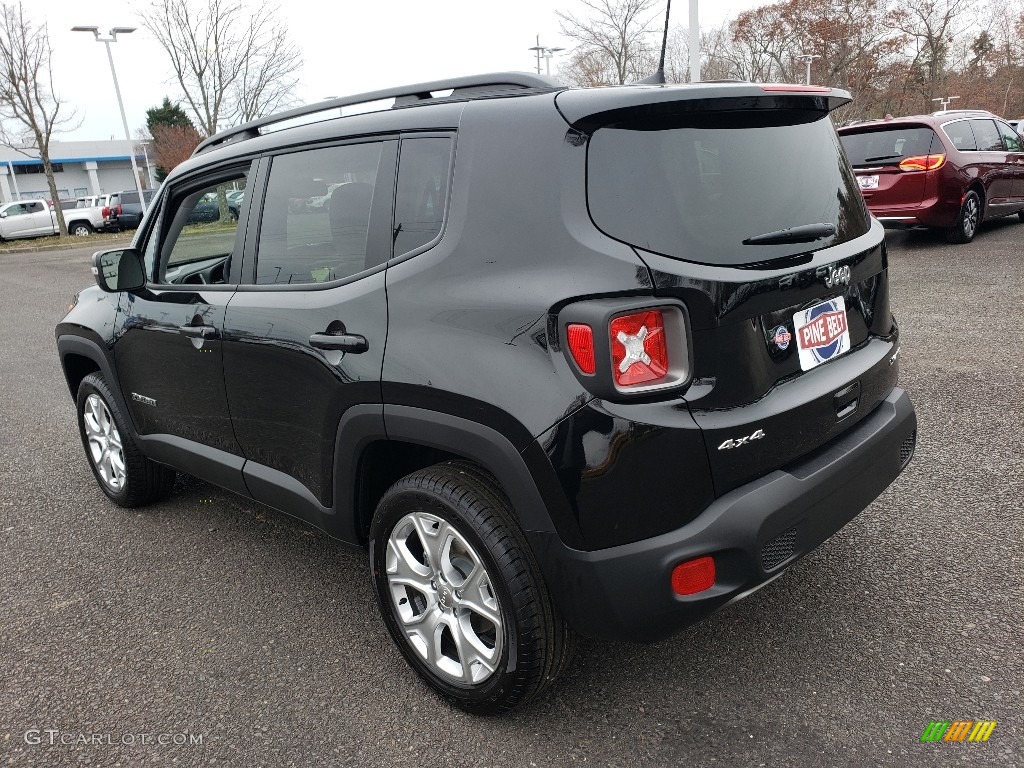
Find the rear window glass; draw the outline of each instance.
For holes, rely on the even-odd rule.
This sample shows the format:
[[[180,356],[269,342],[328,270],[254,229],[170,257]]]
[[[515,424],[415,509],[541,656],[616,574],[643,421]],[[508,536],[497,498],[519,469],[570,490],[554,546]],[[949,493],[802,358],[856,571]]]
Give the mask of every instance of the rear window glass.
[[[865,165],[898,165],[904,158],[929,154],[939,144],[932,129],[927,127],[919,127],[894,126],[889,128],[850,133],[845,132],[840,136],[843,147],[851,164],[855,167]]]
[[[740,117],[734,116],[711,127],[667,127],[641,122],[616,124],[596,130],[589,143],[588,170],[588,202],[594,223],[607,234],[643,249],[688,261],[718,265],[744,265],[792,256],[844,242],[867,232],[871,223],[854,175],[842,156],[835,132],[827,117],[795,125],[750,126]],[[820,223],[834,224],[836,233],[810,243],[743,245],[743,240],[779,230]]]
[[[138,193],[136,192],[124,192],[120,194],[120,204],[138,204],[139,200]]]

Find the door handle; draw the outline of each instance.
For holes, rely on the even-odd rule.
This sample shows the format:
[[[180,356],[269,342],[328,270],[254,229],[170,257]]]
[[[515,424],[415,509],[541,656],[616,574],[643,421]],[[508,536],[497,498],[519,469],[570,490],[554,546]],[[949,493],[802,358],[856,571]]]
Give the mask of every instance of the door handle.
[[[192,338],[210,339],[216,337],[217,331],[215,327],[203,325],[196,326],[190,325],[178,326],[179,332],[183,335]]]
[[[335,334],[329,333],[315,333],[310,336],[309,342],[312,347],[325,350],[332,350],[356,353],[361,353],[368,350],[368,341],[363,335],[344,333]]]

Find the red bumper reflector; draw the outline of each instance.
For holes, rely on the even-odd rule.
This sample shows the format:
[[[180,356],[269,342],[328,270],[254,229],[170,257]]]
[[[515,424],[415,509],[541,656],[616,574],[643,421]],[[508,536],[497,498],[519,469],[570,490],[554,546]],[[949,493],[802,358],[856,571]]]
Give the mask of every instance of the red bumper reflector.
[[[707,590],[714,585],[716,576],[714,558],[710,556],[705,556],[677,564],[673,570],[671,579],[673,591],[679,595],[691,595]]]
[[[584,374],[592,375],[596,372],[596,367],[592,329],[586,324],[570,324],[567,328],[568,346],[574,360]]]

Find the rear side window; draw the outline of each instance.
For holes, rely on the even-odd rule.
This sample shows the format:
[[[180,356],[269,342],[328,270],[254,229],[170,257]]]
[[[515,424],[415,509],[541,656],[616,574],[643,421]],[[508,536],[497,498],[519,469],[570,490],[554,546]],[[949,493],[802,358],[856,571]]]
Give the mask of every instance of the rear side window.
[[[993,120],[985,119],[970,120],[977,143],[978,151],[1004,151],[1003,141]]]
[[[733,113],[712,127],[665,126],[643,122],[621,123],[598,129],[589,140],[587,200],[593,220],[606,234],[646,250],[693,262],[720,265],[741,265],[787,257],[847,241],[867,232],[871,222],[854,176],[842,155],[834,129],[826,115],[798,124],[753,125]],[[810,243],[743,245],[744,239],[788,228],[819,223],[835,224],[836,234]]]
[[[943,126],[944,131],[956,149],[963,151],[972,151],[977,150],[977,144],[969,121],[965,120],[961,120]]]
[[[402,143],[396,193],[394,229],[394,256],[399,257],[431,242],[441,233],[447,198],[452,143],[450,138],[422,138],[404,139]]]
[[[382,145],[377,142],[310,150],[277,156],[273,159],[265,199],[258,244],[256,275],[256,284],[298,284],[321,283],[342,279],[365,270],[372,200],[377,181]]]
[[[852,133],[843,132],[840,137],[843,147],[852,166],[896,165],[908,157],[926,155],[936,151],[941,151],[938,140],[931,128],[920,126],[894,126],[885,128]]]

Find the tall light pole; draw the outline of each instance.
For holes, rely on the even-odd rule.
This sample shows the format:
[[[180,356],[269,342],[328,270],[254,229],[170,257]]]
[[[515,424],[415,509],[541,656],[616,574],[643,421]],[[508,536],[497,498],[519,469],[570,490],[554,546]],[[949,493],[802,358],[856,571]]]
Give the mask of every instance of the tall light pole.
[[[813,59],[820,58],[820,55],[801,54],[793,57],[797,59],[802,60],[806,63],[806,84],[811,84],[811,64]]]
[[[536,38],[536,45],[527,49],[535,52],[536,58],[536,65],[537,75],[541,74],[541,65],[540,63],[543,56],[546,60],[546,74],[550,76],[550,62],[552,57],[555,53],[565,50],[561,47],[549,47],[541,46],[539,40],[539,33]]]
[[[697,82],[701,80],[700,69],[700,39],[698,5],[698,0],[690,0],[689,7],[689,58],[690,82]]]
[[[939,102],[943,111],[947,110],[951,101],[960,98],[960,96],[948,96],[944,97],[930,99],[934,102]]]
[[[135,151],[130,134],[111,51],[110,43],[115,42],[118,34],[128,34],[134,32],[136,28],[120,27],[115,27],[109,30],[109,37],[103,38],[97,26],[74,26],[71,31],[82,32],[89,32],[94,34],[95,40],[105,44],[107,54],[121,116],[126,139],[128,143],[130,160],[136,187],[138,191],[141,209],[143,214],[147,212],[147,207],[135,155]]]

